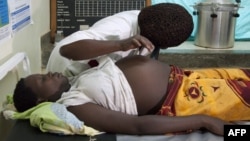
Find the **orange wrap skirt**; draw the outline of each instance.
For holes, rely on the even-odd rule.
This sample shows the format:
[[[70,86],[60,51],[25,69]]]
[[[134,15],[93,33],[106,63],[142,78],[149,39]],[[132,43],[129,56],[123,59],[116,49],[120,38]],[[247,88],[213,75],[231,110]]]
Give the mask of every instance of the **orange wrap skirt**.
[[[250,69],[223,68],[212,68],[188,70],[186,69],[181,69],[175,66],[171,66],[171,71],[167,93],[167,97],[161,108],[158,113],[159,115],[178,116],[183,116],[197,114],[204,114],[216,117],[228,121],[235,121],[250,120]]]

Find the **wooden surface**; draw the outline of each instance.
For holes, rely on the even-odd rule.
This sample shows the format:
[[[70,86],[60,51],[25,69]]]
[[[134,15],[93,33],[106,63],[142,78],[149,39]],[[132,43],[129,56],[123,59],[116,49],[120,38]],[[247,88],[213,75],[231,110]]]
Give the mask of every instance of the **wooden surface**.
[[[50,33],[51,43],[54,43],[55,42],[56,28],[57,27],[56,20],[57,22],[56,15],[56,0],[50,0],[50,31],[51,29]]]
[[[146,6],[150,6],[151,4],[151,0],[146,0]]]

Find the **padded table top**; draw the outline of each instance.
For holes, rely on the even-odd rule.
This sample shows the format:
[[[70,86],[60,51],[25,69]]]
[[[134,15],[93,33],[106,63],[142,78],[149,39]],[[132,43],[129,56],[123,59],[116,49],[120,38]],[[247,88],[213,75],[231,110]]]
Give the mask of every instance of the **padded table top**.
[[[60,135],[49,133],[44,133],[42,132],[37,128],[30,126],[29,121],[30,120],[19,120],[14,123],[14,124],[7,137],[7,140],[5,141],[16,141],[22,139],[20,140],[31,141],[90,141],[90,137],[82,135]],[[103,134],[99,135],[92,138],[97,140],[95,141],[116,141],[116,135],[114,134]]]

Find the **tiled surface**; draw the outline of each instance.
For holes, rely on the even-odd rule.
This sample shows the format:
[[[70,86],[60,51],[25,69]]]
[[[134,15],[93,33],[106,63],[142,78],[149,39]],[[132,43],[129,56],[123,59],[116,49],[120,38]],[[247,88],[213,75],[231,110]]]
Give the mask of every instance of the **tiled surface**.
[[[195,46],[193,42],[192,41],[188,41],[179,46],[180,47],[169,48],[166,50],[161,50],[160,54],[159,59],[167,63],[177,65],[181,67],[190,68],[212,67],[239,67],[250,68],[250,41],[235,42],[234,47],[225,49],[218,49],[206,48]]]
[[[201,53],[212,54],[235,54],[240,53],[238,54],[246,53],[250,54],[250,41],[237,41],[235,42],[233,47],[229,48],[220,48],[222,49],[216,48],[207,48],[196,46],[193,41],[189,41],[185,42],[177,47],[169,48],[166,50],[161,50],[161,53],[180,53],[187,54],[185,53],[197,54]]]
[[[43,69],[45,68],[49,57],[51,52],[54,47],[54,44],[50,42],[50,33],[49,33],[45,34],[45,35],[41,37],[41,43],[42,57],[41,55],[42,59],[42,69]]]

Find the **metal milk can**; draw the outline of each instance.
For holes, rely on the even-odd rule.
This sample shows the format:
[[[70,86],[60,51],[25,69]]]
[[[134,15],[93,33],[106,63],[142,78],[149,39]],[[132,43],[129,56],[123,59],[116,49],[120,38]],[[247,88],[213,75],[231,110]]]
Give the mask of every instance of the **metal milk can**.
[[[195,37],[194,44],[201,47],[210,48],[231,48],[234,46],[235,36],[235,32],[236,18],[240,16],[238,13],[238,10],[240,6],[240,0],[236,0],[235,2],[232,0],[203,0],[202,2],[196,3],[193,7],[195,10],[193,14],[198,16],[197,17],[197,30],[195,34]]]

